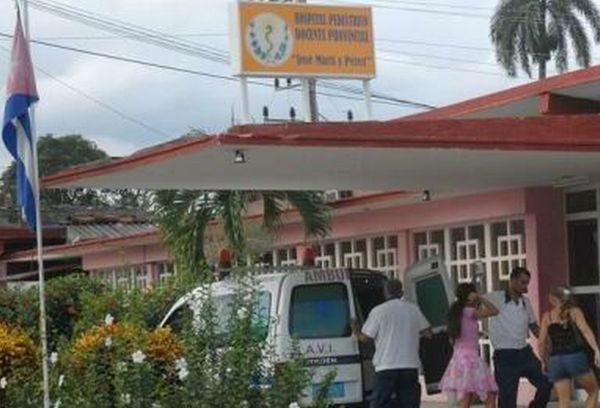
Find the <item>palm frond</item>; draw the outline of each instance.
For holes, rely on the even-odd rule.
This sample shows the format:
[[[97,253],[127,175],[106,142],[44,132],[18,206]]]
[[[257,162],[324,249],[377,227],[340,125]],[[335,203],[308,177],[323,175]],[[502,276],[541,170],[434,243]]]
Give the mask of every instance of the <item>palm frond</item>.
[[[205,262],[204,245],[204,234],[211,217],[209,209],[206,205],[201,205],[205,201],[206,193],[197,191],[162,190],[152,193],[150,206],[153,220],[159,227],[163,242],[175,259],[175,261],[181,269],[196,274],[200,271]]]
[[[561,16],[556,16],[558,17],[551,20],[549,25],[548,34],[553,46],[555,63],[556,67],[559,72],[565,72],[568,68],[568,51],[565,33],[562,23]]]
[[[500,3],[492,17],[490,28],[490,37],[495,47],[497,61],[507,72],[509,76],[516,76],[517,71],[516,67],[519,60],[525,71],[529,74],[529,60],[522,58],[522,50],[526,50],[529,52],[527,39],[522,36],[523,31],[521,27],[527,25],[527,17],[535,0],[505,0]]]
[[[284,192],[278,191],[266,191],[262,193],[263,205],[263,228],[268,231],[275,231],[281,224],[281,218],[285,210],[286,202],[286,197]]]
[[[323,195],[319,192],[295,191],[285,191],[285,196],[287,200],[298,212],[302,219],[306,235],[321,237],[326,236],[330,230],[330,216],[329,207],[325,201]]]
[[[590,42],[584,27],[584,20],[588,23],[594,35],[594,42],[600,42],[600,13],[593,0],[501,0],[491,20],[490,29],[490,36],[495,48],[497,62],[512,76],[516,75],[517,65],[531,76],[531,64],[534,63],[540,66],[540,76],[545,72],[545,63],[553,57],[557,68],[560,72],[568,70],[568,54],[570,46],[574,50],[577,64],[585,68],[591,63]]]
[[[248,194],[242,191],[221,191],[215,193],[214,204],[214,210],[220,222],[222,222],[224,231],[228,241],[234,251],[235,256],[239,259],[243,255],[245,247],[244,220],[244,216],[246,215]]]
[[[590,0],[570,0],[569,2],[574,9],[583,15],[589,24],[594,34],[594,39],[596,42],[600,42],[600,13],[594,2]]]

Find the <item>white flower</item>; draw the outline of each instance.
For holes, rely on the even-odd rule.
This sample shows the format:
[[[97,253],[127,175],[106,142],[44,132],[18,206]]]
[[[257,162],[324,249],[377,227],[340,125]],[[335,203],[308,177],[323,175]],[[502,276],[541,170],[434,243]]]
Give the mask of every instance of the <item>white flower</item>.
[[[176,370],[177,368],[178,373],[177,373],[180,380],[184,380],[189,374],[187,362],[185,358],[181,358],[177,360],[176,360],[175,364]]]
[[[106,337],[104,343],[107,348],[110,348],[112,345],[112,338],[113,337],[110,336]]]
[[[189,370],[188,372],[187,368],[183,368],[178,371],[178,376],[180,380],[184,380],[189,374]]]
[[[238,309],[237,314],[238,319],[242,320],[246,318],[248,315],[248,309],[245,307],[240,307],[242,308]]]
[[[131,355],[133,362],[137,364],[143,363],[146,358],[146,355],[140,350],[139,350],[135,352]]]
[[[0,380],[0,389],[5,389],[7,386],[7,379],[4,377],[3,376]]]
[[[290,403],[288,408],[300,408],[300,406],[297,402],[294,402]]]
[[[113,324],[114,322],[114,318],[109,312],[105,317],[105,325],[107,325],[108,326]]]
[[[64,375],[60,375],[58,381],[58,387],[61,387],[63,385],[64,381]]]
[[[58,360],[58,353],[56,352],[52,352],[50,356],[50,361],[52,364],[56,364]]]
[[[175,361],[175,366],[177,370],[180,370],[187,369],[188,366],[186,361],[185,358],[181,358]]]
[[[130,404],[131,402],[131,395],[129,394],[121,394],[120,399],[121,397],[122,402],[126,404]]]

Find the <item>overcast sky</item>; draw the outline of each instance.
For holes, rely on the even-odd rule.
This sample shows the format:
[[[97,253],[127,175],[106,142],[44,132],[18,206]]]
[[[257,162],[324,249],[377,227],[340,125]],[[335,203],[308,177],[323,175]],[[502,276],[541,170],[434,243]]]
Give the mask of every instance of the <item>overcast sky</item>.
[[[32,45],[33,60],[38,70],[36,74],[40,101],[37,110],[37,133],[60,135],[78,133],[90,138],[111,155],[118,156],[180,136],[195,128],[217,133],[230,126],[232,114],[240,118],[239,87],[237,83],[131,64],[37,45]],[[488,23],[497,0],[366,0],[364,4],[384,6],[374,8],[375,37],[377,48],[377,79],[373,81],[372,89],[400,98],[440,106],[528,82],[526,77],[510,79],[496,66],[488,35]],[[228,0],[61,0],[66,4],[100,15],[173,35],[184,35],[187,40],[228,51]],[[31,38],[49,42],[189,69],[222,74],[231,73],[228,66],[124,38],[30,7]],[[269,105],[273,116],[285,117],[292,105],[301,111],[300,94],[293,92],[275,92],[272,88],[250,87],[252,115],[260,120],[262,105]],[[344,120],[346,110],[351,108],[360,119],[363,102],[330,97],[319,97],[320,112],[329,120]],[[14,0],[0,0],[0,34],[13,33],[15,21]],[[374,116],[383,120],[418,112],[404,107],[374,104]],[[4,85],[8,69],[10,40],[0,38],[0,79]],[[0,167],[4,168],[9,160],[3,147],[0,154]],[[595,50],[594,62],[599,61]],[[360,86],[359,82],[349,84]]]

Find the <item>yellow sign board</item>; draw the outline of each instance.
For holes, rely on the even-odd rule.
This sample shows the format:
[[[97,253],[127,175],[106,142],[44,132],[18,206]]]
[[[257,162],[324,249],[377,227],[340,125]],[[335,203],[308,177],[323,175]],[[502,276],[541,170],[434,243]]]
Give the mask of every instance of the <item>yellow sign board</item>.
[[[282,3],[250,2],[243,2],[232,5],[231,37],[232,41],[232,57],[236,75],[247,76],[288,77],[292,76],[304,77],[362,78],[366,79],[375,77],[375,60],[371,9],[367,7],[345,7]]]

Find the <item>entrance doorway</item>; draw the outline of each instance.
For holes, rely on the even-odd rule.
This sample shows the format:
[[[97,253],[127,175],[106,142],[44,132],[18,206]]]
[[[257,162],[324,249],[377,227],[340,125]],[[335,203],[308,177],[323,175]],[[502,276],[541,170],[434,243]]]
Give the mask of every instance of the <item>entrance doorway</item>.
[[[579,306],[581,307],[592,329],[598,338],[600,331],[600,286],[598,232],[600,213],[597,206],[599,193],[598,188],[588,188],[566,192],[566,210],[569,263],[569,283],[572,288]]]

